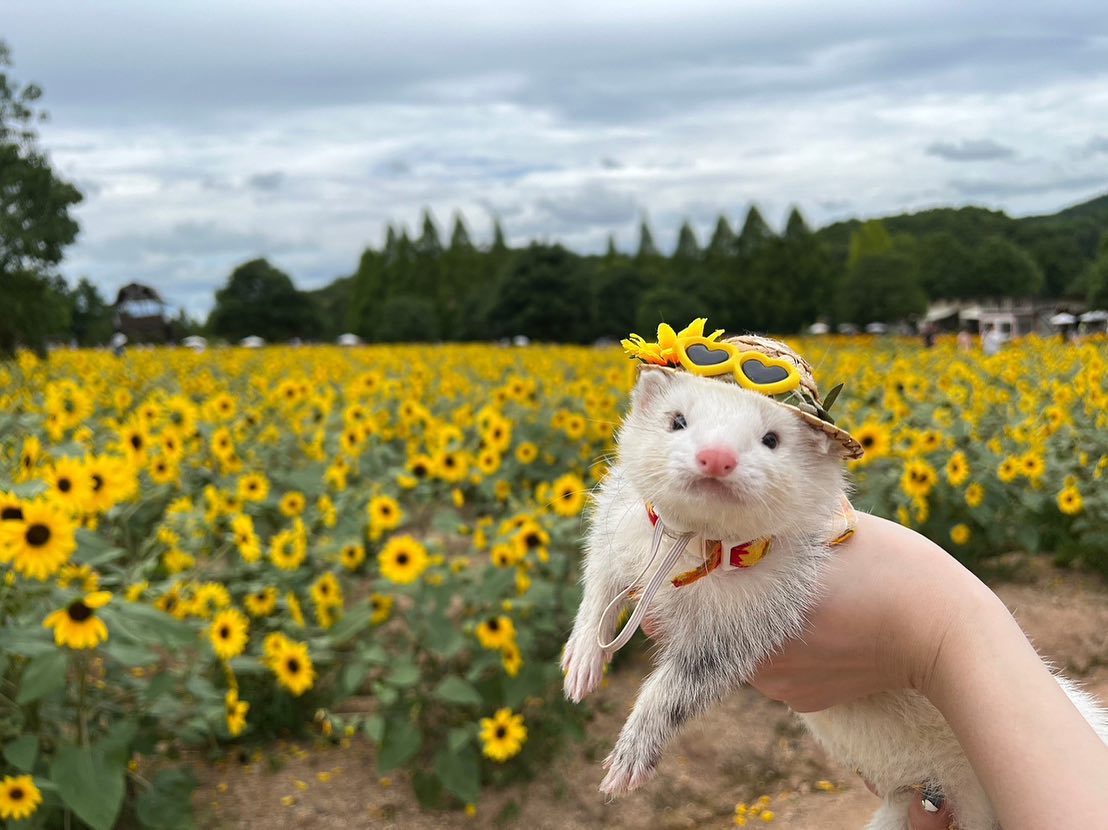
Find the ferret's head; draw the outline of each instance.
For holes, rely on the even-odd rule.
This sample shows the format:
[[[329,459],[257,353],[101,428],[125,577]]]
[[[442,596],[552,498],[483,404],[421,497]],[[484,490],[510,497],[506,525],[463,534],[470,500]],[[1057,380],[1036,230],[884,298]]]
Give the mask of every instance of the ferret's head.
[[[631,482],[673,529],[707,532],[721,537],[738,536],[752,537],[818,530],[840,503],[844,485],[841,449],[833,438],[809,426],[789,409],[732,383],[659,367],[643,367],[632,395],[632,408],[619,433],[620,460]]]

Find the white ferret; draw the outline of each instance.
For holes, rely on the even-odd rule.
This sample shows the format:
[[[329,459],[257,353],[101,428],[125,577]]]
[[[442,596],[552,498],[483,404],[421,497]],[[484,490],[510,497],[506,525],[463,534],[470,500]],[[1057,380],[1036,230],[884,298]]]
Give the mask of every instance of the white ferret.
[[[592,513],[583,573],[584,595],[563,658],[566,697],[578,702],[599,685],[615,632],[613,607],[630,586],[638,588],[656,543],[654,517],[661,516],[668,531],[696,533],[686,551],[663,576],[672,577],[704,563],[704,540],[754,540],[772,537],[772,549],[756,566],[740,570],[720,569],[678,588],[665,579],[648,608],[661,636],[655,671],[648,677],[608,759],[601,791],[614,795],[627,793],[651,778],[666,743],[684,724],[751,677],[757,664],[804,631],[806,616],[819,595],[822,568],[834,553],[826,541],[842,527],[845,485],[841,446],[775,401],[729,382],[644,366],[632,397],[632,408],[619,432],[619,458],[599,490]],[[940,789],[955,811],[961,830],[994,830],[997,819],[946,721],[921,694],[907,690],[883,693],[801,718],[837,761],[862,773],[886,798],[869,825],[870,830],[905,830],[913,785]],[[1108,738],[1108,718],[1089,697],[1060,677],[1058,682],[1102,737]],[[663,539],[663,552],[675,540]]]

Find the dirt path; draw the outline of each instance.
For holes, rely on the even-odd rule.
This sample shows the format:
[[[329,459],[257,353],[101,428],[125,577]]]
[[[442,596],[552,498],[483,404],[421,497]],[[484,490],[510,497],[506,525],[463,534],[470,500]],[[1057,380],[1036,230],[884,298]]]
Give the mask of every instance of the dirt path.
[[[596,715],[583,742],[570,744],[544,777],[503,791],[485,790],[476,818],[459,813],[425,813],[418,808],[407,781],[398,776],[382,783],[376,775],[371,747],[357,738],[346,749],[305,745],[276,747],[282,768],[270,773],[269,758],[244,765],[223,764],[196,769],[202,782],[195,799],[200,826],[214,830],[249,828],[312,828],[318,830],[369,828],[438,829],[500,827],[553,830],[601,827],[619,830],[733,827],[735,804],[769,796],[774,825],[805,830],[852,830],[863,827],[878,802],[850,772],[831,764],[785,708],[745,688],[690,726],[669,747],[655,779],[644,790],[624,800],[607,804],[596,789],[603,775],[599,764],[616,736],[648,665],[639,659],[615,673],[596,697]],[[1098,580],[1051,569],[1039,563],[1022,563],[1021,581],[1001,585],[997,589],[1043,654],[1108,702],[1108,587]],[[816,786],[821,781],[833,784],[831,792]],[[765,826],[755,818],[747,827]]]

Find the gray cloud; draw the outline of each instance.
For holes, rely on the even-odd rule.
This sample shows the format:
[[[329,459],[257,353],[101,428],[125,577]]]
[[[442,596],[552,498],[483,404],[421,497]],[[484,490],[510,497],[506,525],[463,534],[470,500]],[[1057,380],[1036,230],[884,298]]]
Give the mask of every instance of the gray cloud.
[[[535,201],[541,219],[548,222],[549,226],[559,229],[583,224],[597,226],[612,227],[633,220],[641,210],[634,197],[627,192],[611,188],[599,182],[590,182],[575,190],[553,196],[541,197]]]
[[[280,189],[285,180],[285,174],[280,171],[272,171],[264,173],[254,174],[247,179],[247,185],[253,189],[264,192],[272,192]]]
[[[990,139],[965,139],[958,143],[941,141],[930,144],[925,150],[926,154],[950,161],[963,162],[984,161],[1010,158],[1016,154],[1013,148],[1000,144]]]
[[[1025,180],[1001,179],[953,179],[948,184],[957,192],[965,196],[987,199],[1034,195],[1062,192],[1069,193],[1080,192],[1092,197],[1108,188],[1108,176],[1063,176],[1056,178]]]
[[[1085,154],[1090,155],[1108,154],[1108,135],[1097,135],[1090,138],[1084,148]]]

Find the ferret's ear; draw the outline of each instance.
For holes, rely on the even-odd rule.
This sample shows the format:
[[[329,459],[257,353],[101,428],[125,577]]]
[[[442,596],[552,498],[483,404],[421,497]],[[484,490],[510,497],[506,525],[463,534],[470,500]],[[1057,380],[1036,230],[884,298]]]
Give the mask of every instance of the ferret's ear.
[[[673,370],[667,367],[648,365],[640,366],[638,380],[632,392],[632,404],[634,409],[642,411],[648,411],[664,393],[672,381]]]

